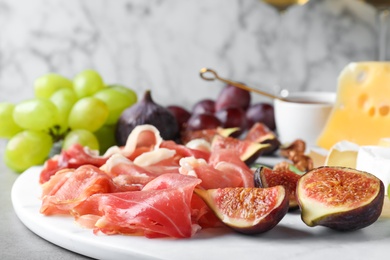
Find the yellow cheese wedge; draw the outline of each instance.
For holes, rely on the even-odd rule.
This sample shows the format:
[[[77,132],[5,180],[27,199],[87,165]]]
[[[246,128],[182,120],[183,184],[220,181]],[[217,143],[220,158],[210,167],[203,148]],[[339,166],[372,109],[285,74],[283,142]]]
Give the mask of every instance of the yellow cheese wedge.
[[[345,167],[356,168],[358,153],[359,149],[359,145],[356,144],[348,141],[341,141],[333,145],[328,154],[325,161],[325,165],[328,166],[340,166]]]
[[[317,141],[317,145],[325,149],[330,149],[333,145],[342,140],[346,140],[361,145],[377,145],[381,138],[389,137],[390,129],[390,62],[359,62],[352,63],[345,67],[339,76],[336,102],[325,126]]]
[[[386,138],[381,138],[378,143],[378,146],[385,147],[390,147],[390,138],[388,137]]]

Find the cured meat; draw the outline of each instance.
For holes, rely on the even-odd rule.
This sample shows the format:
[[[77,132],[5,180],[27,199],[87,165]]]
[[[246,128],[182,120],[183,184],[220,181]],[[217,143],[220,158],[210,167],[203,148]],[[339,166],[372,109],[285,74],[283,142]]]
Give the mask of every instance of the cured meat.
[[[67,162],[62,163],[61,156],[62,155],[56,155],[45,162],[43,169],[40,174],[39,182],[40,184],[44,184],[48,182],[52,176],[53,176],[59,171],[62,169],[66,169],[67,163]]]
[[[196,139],[194,139],[185,144],[186,147],[189,148],[206,152],[210,154],[211,152],[211,143],[204,139],[200,138]]]
[[[210,152],[203,150],[199,150],[190,148],[180,144],[178,144],[173,141],[163,141],[160,147],[165,148],[172,149],[170,150],[175,150],[179,160],[184,157],[192,157],[205,159],[206,161],[208,160],[210,156]]]
[[[154,179],[145,186],[142,191],[135,191],[106,194],[97,194],[93,195],[84,202],[76,207],[71,213],[75,216],[77,222],[89,227],[94,226],[94,233],[102,232],[106,234],[128,234],[141,233],[149,238],[164,237],[185,238],[190,237],[200,229],[200,226],[192,223],[192,215],[191,202],[193,191],[195,186],[200,183],[199,179],[190,176],[186,176],[178,174],[164,174]]]
[[[192,215],[193,223],[197,223],[203,228],[210,228],[223,227],[224,225],[215,214],[207,205],[198,195],[194,193],[191,201]]]
[[[110,193],[116,191],[116,187],[109,176],[94,166],[88,165],[84,165],[75,170],[72,169],[59,171],[56,175],[43,185],[42,206],[41,204],[40,212],[45,215],[64,214],[69,214],[72,209],[83,201],[90,197],[92,194],[101,193]]]
[[[49,181],[42,185],[42,193],[41,198],[55,194],[69,178],[73,173],[75,169],[65,169],[58,171],[56,174],[51,177],[50,181]]]
[[[102,166],[113,154],[120,154],[128,158],[134,159],[139,155],[147,151],[151,151],[158,148],[162,141],[157,128],[151,125],[140,125],[135,128],[129,136],[127,143],[124,147],[115,146],[108,149],[104,155],[100,156],[97,151],[91,150],[78,144],[76,144],[63,151],[58,155],[46,161],[40,175],[40,183],[42,184],[48,181],[52,175],[54,175],[58,170],[68,168],[77,168],[83,165],[89,164],[98,167]]]
[[[163,174],[168,173],[178,173],[178,167],[142,167],[137,165],[133,162],[127,158],[119,154],[114,154],[107,161],[100,169],[102,170],[113,179],[117,186],[120,191],[140,190],[148,183],[155,178]]]
[[[77,144],[46,162],[40,176],[40,183],[42,183],[42,203],[40,211],[45,215],[63,214],[72,215],[81,226],[93,229],[94,233],[115,234],[132,234],[143,235],[149,238],[164,237],[184,238],[193,236],[201,227],[215,227],[223,225],[206,204],[193,191],[196,186],[205,189],[232,187],[254,187],[253,173],[241,159],[239,150],[221,147],[213,148],[208,141],[200,142],[195,140],[186,146],[170,141],[162,140],[157,129],[149,124],[138,127],[131,133],[125,146],[111,148],[102,156]]]
[[[141,166],[145,166],[154,165],[159,163],[162,161],[170,160],[174,160],[174,157],[176,153],[175,150],[173,150],[165,148],[159,148],[152,151],[146,152],[145,152],[134,159],[134,164]]]
[[[242,187],[254,187],[254,174],[252,170],[241,160],[239,155],[237,151],[230,149],[219,149],[217,150],[213,150],[210,156],[209,163],[211,165],[216,169],[221,171],[227,173],[227,172],[234,173],[240,176],[242,180]],[[235,186],[230,186],[233,187]]]
[[[67,149],[61,152],[61,154],[55,156],[46,161],[40,174],[40,183],[42,184],[48,181],[53,174],[62,169],[70,168],[74,169],[86,164],[93,165],[97,167],[101,166],[105,163],[108,158],[105,158],[98,155],[96,151],[91,150],[78,144],[74,144]]]
[[[136,151],[136,149],[140,147],[149,148],[150,151],[158,148],[163,140],[158,129],[152,125],[144,124],[146,125],[142,125],[136,126],[130,134],[128,138],[124,147],[114,146],[108,149],[104,155],[104,157],[109,157],[114,154],[119,153],[128,158]]]
[[[184,175],[194,176],[202,180],[202,183],[198,185],[205,189],[223,188],[228,187],[233,187],[242,186],[242,182],[241,175],[234,171],[221,171],[210,165],[203,159],[197,159],[192,157],[181,158],[180,162],[181,168],[180,166],[179,172]]]

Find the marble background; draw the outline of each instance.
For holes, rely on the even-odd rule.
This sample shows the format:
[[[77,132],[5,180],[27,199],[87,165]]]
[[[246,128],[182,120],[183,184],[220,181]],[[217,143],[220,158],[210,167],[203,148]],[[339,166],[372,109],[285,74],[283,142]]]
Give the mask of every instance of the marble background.
[[[65,0],[0,0],[0,101],[17,102],[34,96],[32,86],[35,78],[48,72],[56,72],[71,78],[83,69],[92,68],[100,72],[107,83],[120,83],[134,89],[141,95],[147,89],[151,89],[154,100],[165,105],[173,103],[189,107],[201,98],[215,98],[223,83],[203,81],[199,76],[199,70],[203,67],[213,68],[221,75],[272,92],[276,83],[291,91],[298,90],[314,90],[335,91],[337,87],[337,77],[341,69],[351,61],[377,60],[377,33],[375,9],[357,0],[311,0],[307,5],[292,7],[281,17],[275,10],[258,0]],[[264,99],[257,95],[253,99]]]

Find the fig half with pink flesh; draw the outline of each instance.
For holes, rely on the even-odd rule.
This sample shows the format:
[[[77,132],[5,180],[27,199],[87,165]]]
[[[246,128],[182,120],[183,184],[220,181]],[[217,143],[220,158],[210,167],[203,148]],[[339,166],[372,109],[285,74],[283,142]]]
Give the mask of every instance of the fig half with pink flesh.
[[[296,192],[298,201],[301,211],[301,219],[309,226],[322,226],[341,231],[350,231],[360,229],[368,226],[374,223],[379,217],[382,211],[384,196],[384,186],[382,181],[375,176],[369,173],[350,168],[342,167],[331,167],[323,166],[312,170],[306,173],[299,179]]]
[[[262,153],[266,155],[271,154],[272,154],[279,148],[281,144],[275,133],[267,127],[264,123],[258,122],[254,124],[253,124],[249,130],[248,131],[244,139],[245,140],[263,144],[269,144],[269,147]]]
[[[280,185],[284,186],[288,193],[289,201],[289,210],[293,210],[298,208],[298,203],[296,197],[296,189],[299,178],[302,176],[290,170],[286,169],[278,169],[274,170],[270,168],[263,166],[259,166],[261,167],[257,168],[254,174],[254,182],[256,187],[266,188],[275,186]]]
[[[256,234],[263,233],[272,229],[279,223],[286,214],[288,210],[288,198],[286,190],[283,186],[276,186],[269,188],[243,188],[241,187],[233,188],[211,189],[207,190],[195,189],[195,193],[200,196],[220,220],[226,225],[238,232],[246,234]]]
[[[211,142],[211,146],[213,150],[224,149],[232,149],[236,151],[239,155],[241,160],[248,165],[253,164],[263,153],[269,146],[269,144],[263,144],[235,138],[231,137],[227,137],[216,135]]]

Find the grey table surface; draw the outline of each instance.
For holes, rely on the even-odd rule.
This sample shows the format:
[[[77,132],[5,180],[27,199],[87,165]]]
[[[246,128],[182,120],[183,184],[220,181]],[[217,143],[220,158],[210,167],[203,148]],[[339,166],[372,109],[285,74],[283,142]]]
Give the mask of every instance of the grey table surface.
[[[0,231],[0,259],[5,260],[27,259],[31,260],[36,259],[42,260],[47,259],[54,259],[58,260],[63,259],[91,259],[57,246],[43,239],[28,229],[18,218],[14,211],[11,199],[11,193],[12,185],[19,175],[6,167],[4,163],[3,156],[6,140],[0,140],[0,213],[1,226]]]

